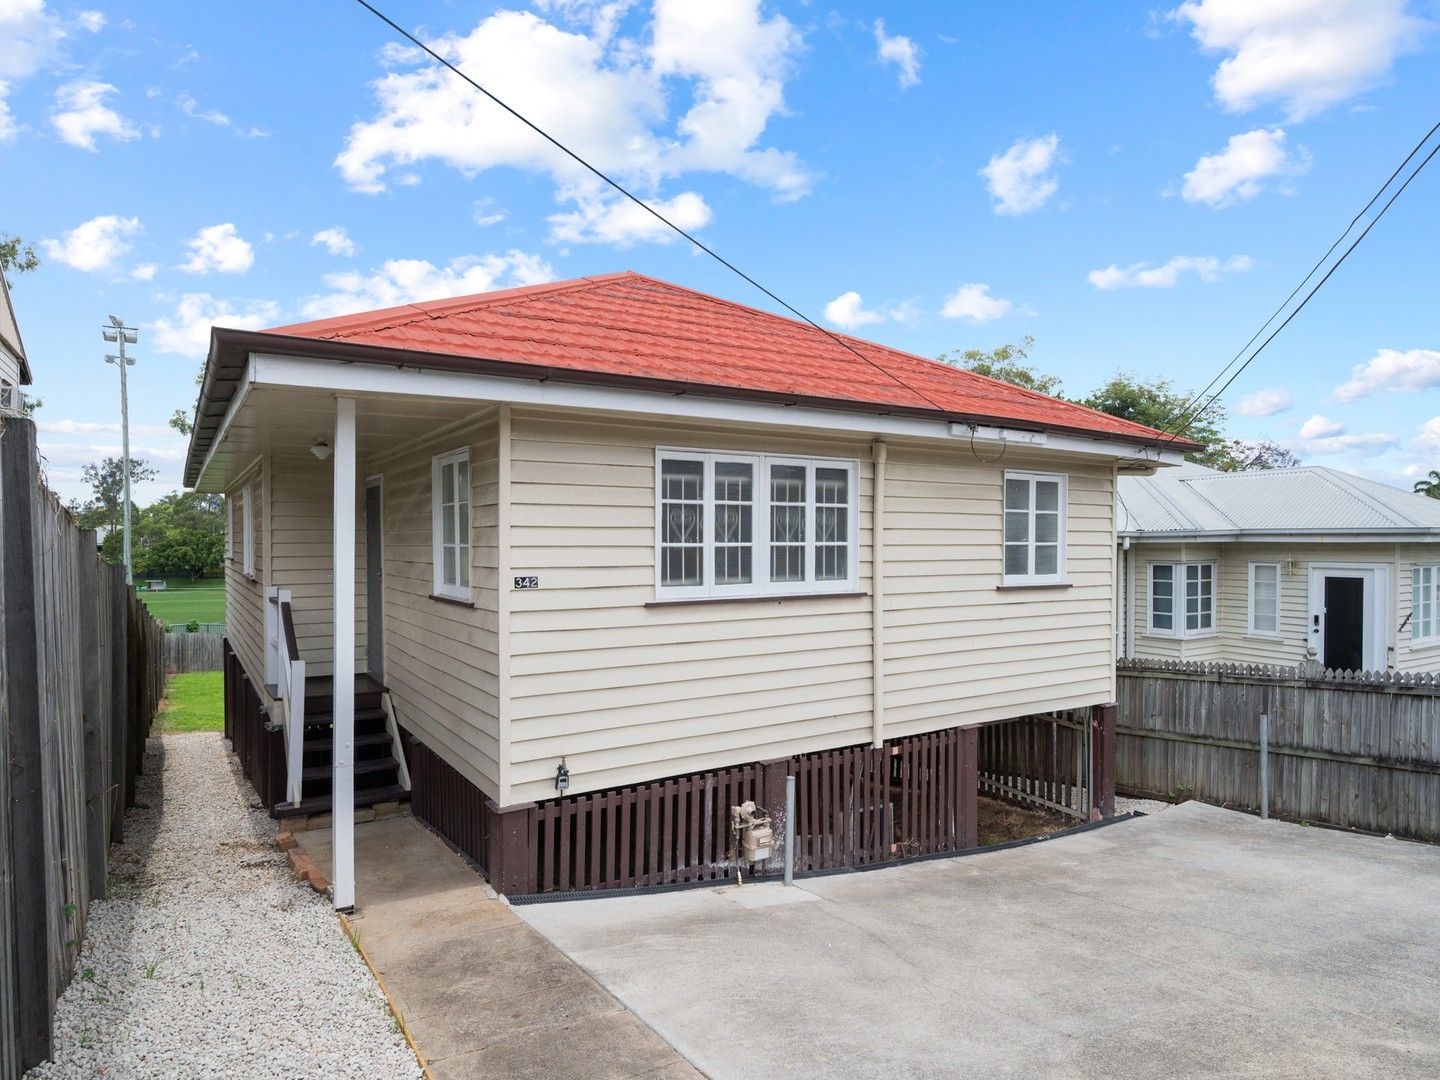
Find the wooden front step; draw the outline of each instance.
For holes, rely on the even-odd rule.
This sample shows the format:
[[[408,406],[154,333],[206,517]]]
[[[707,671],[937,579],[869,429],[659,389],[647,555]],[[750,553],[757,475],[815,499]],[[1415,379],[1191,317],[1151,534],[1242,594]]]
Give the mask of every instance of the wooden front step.
[[[355,680],[354,778],[355,782],[355,806],[359,808],[390,801],[408,800],[409,792],[400,782],[400,764],[395,755],[401,752],[393,744],[383,700],[387,688],[369,675],[358,675]],[[332,809],[333,753],[333,680],[326,675],[306,680],[305,711],[304,766],[301,773],[301,798],[296,804],[284,803],[275,808],[275,816],[287,818],[325,813]]]

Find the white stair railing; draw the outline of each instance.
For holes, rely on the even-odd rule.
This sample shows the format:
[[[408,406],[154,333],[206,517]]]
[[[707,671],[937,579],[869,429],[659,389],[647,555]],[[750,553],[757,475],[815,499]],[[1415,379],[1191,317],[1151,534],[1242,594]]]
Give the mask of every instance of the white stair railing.
[[[302,801],[302,787],[306,690],[306,662],[298,656],[291,605],[292,595],[289,590],[274,589],[271,602],[275,605],[273,646],[277,660],[276,684],[278,695],[286,701],[287,800],[293,805]]]

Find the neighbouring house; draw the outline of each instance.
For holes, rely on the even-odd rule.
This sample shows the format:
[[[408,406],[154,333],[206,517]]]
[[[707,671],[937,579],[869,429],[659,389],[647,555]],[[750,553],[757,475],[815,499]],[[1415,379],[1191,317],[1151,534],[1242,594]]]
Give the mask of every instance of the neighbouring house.
[[[1154,475],[1119,479],[1119,532],[1122,604],[1117,625],[1118,647],[1123,657],[1296,666],[1311,662],[1335,670],[1440,672],[1440,501],[1328,468],[1311,466],[1271,471],[1223,472],[1190,464]]]
[[[11,301],[8,284],[0,272],[0,414],[24,414],[24,396],[21,387],[30,385],[32,381],[31,372]]]
[[[227,495],[227,731],[278,815],[337,809],[335,904],[349,905],[347,807],[403,799],[511,892],[695,879],[725,862],[729,807],[747,797],[778,811],[787,774],[800,778],[797,841],[814,867],[973,844],[979,727],[1040,716],[1036,738],[1070,738],[1040,803],[1066,800],[1083,785],[1102,807],[1115,697],[1115,482],[1117,471],[1179,464],[1186,448],[1136,424],[891,349],[628,272],[332,318],[260,332],[215,328],[187,461],[186,485]]]

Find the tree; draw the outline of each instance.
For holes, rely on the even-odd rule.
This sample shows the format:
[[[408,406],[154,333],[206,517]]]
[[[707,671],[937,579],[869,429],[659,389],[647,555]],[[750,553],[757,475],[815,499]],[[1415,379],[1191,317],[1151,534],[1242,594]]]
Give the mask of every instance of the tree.
[[[1269,470],[1295,468],[1302,464],[1301,460],[1294,452],[1272,440],[1263,439],[1253,442],[1235,440],[1230,443],[1230,451],[1234,458],[1234,465],[1221,466],[1227,471]]]
[[[1215,468],[1231,470],[1241,467],[1232,443],[1222,430],[1227,417],[1223,407],[1211,405],[1198,416],[1188,408],[1192,395],[1177,391],[1169,380],[1160,377],[1145,382],[1137,375],[1120,371],[1109,382],[1078,403],[1110,415],[1168,432],[1183,430],[1183,438],[1202,444],[1204,450],[1186,455],[1189,460]]]
[[[1440,470],[1431,469],[1426,477],[1415,482],[1413,486],[1413,492],[1436,499],[1440,499]]]
[[[167,424],[182,435],[189,436],[193,428],[192,414],[184,409],[176,409]],[[203,385],[206,364],[202,362],[200,369],[195,378],[197,388]]]
[[[1051,396],[1060,396],[1062,381],[1060,377],[1041,372],[1025,362],[1034,344],[1034,336],[1026,335],[1017,343],[1007,343],[988,351],[975,349],[941,354],[937,359],[943,363]]]
[[[187,577],[194,580],[221,569],[224,555],[224,511],[222,497],[191,492],[186,493],[174,492],[139,510],[134,528],[133,556],[137,577]]]
[[[0,231],[0,272],[5,275],[7,283],[13,285],[13,276],[33,272],[39,268],[40,262],[33,245],[25,243],[22,238]]]
[[[92,499],[80,507],[76,516],[81,529],[108,529],[112,533],[117,532],[123,524],[124,467],[119,457],[106,457],[102,461],[85,466],[82,471],[82,477],[92,490]],[[159,473],[144,460],[132,458],[130,462],[130,480],[132,488],[137,484],[154,479]]]

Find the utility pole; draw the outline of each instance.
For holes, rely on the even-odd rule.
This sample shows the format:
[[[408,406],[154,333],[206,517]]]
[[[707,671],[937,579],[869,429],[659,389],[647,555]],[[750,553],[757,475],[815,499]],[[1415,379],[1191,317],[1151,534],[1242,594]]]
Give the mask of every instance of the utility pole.
[[[126,344],[136,344],[138,339],[136,328],[126,327],[120,317],[109,315],[110,326],[102,326],[104,340],[118,344],[118,355],[106,355],[106,362],[118,365],[120,373],[122,432],[123,526],[123,561],[127,585],[133,585],[131,542],[131,464],[129,444],[127,367],[135,365],[135,360],[126,356]]]

